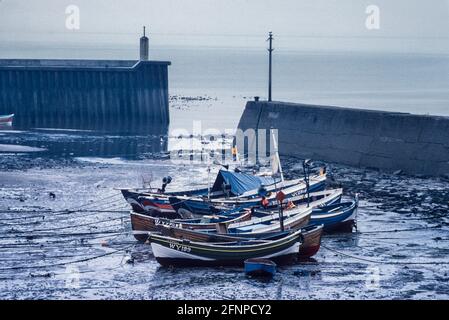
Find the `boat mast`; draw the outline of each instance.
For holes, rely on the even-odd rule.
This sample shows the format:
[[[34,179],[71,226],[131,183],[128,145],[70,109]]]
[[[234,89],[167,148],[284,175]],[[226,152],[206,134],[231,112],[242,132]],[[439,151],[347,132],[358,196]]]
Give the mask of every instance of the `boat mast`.
[[[310,207],[310,166],[311,160],[309,159],[305,159],[303,162],[304,179],[306,184],[307,203],[307,207]]]
[[[209,162],[207,169],[208,175],[208,201],[210,201],[211,195],[210,179],[211,167]]]
[[[278,145],[276,137],[274,133],[274,129],[271,129],[271,133],[273,140],[273,146],[275,150],[275,154],[278,164],[279,170],[281,177],[281,182],[284,183],[284,177],[281,163],[280,158],[278,147]]]

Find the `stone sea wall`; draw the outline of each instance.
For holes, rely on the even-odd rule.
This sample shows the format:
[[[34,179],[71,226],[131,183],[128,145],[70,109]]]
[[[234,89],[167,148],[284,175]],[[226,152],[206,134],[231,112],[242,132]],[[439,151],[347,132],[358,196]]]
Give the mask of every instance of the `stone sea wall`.
[[[50,127],[65,128],[69,127],[80,128],[101,127],[105,125],[142,124],[148,125],[152,123],[169,124],[168,66],[170,62],[148,61],[88,60],[22,60],[0,60],[0,115],[15,113],[15,124],[21,127]]]
[[[279,148],[280,154],[346,164],[351,166],[375,168],[390,171],[401,170],[406,173],[437,176],[449,174],[449,117],[430,116],[325,106],[309,105],[279,102],[249,101],[239,123],[239,129],[267,129],[274,128],[279,130]]]

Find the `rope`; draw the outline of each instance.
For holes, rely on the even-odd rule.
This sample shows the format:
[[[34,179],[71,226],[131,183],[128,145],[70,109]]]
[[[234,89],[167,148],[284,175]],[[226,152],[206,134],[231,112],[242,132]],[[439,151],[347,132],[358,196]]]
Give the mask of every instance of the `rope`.
[[[449,231],[449,230],[441,229],[442,226],[440,225],[435,225],[437,226],[418,227],[414,228],[402,229],[380,230],[368,231],[362,231],[364,232],[359,231],[358,233],[363,234],[368,234],[387,233],[392,233],[403,232],[416,231],[432,229],[440,229],[443,231]]]
[[[43,232],[39,234],[32,233],[28,233],[25,235],[18,235],[4,236],[0,237],[0,240],[17,239],[23,239],[32,240],[40,238],[57,238],[84,237],[88,237],[88,239],[93,239],[96,237],[89,237],[89,236],[97,235],[114,234],[118,233],[122,234],[129,233],[127,232],[121,233],[122,228],[117,228],[119,229],[108,230],[96,232],[85,232],[63,233],[58,234],[48,233]],[[117,223],[115,224],[108,227],[121,226],[121,223]],[[0,246],[5,245],[5,244],[0,243]],[[72,240],[77,240],[76,238]]]
[[[28,219],[40,217],[42,219],[41,220],[29,222],[7,223],[0,222],[0,227],[5,226],[17,226],[34,225],[51,222],[56,221],[64,221],[81,218],[85,217],[92,216],[93,213],[115,213],[119,214],[120,213],[124,215],[129,214],[129,211],[123,210],[112,210],[108,211],[81,211],[78,213],[83,213],[87,212],[88,214],[81,215],[81,214],[74,217],[56,218],[50,217],[50,219],[45,219],[46,215],[42,215],[34,217],[20,218],[15,218],[11,220],[26,220]]]
[[[63,272],[57,273],[54,272],[50,274],[46,273],[47,274],[34,274],[30,273],[29,275],[15,275],[12,277],[7,277],[3,275],[0,275],[0,280],[10,280],[25,279],[30,277],[35,278],[41,277],[60,276],[69,275],[73,273]],[[111,268],[107,267],[102,268],[101,267],[101,271],[110,271],[116,270],[124,266],[123,265],[124,256],[123,256],[121,262],[116,266]],[[77,274],[81,274],[94,273],[99,272],[100,270],[96,269],[96,270],[77,271]]]
[[[33,254],[32,254],[27,258],[10,258],[4,259],[3,257],[0,261],[0,263],[5,262],[29,262],[32,260],[41,260],[41,261],[54,259],[71,258],[81,257],[84,256],[80,254],[70,255],[48,255],[44,252],[37,252]],[[134,241],[126,241],[128,242],[113,243],[109,243],[109,247],[112,247],[112,245],[133,245],[137,243]]]
[[[81,259],[67,262],[63,262],[59,263],[51,264],[36,266],[17,266],[2,268],[0,268],[0,271],[16,270],[35,269],[40,269],[58,266],[63,266],[80,263],[86,262],[113,255],[119,252],[121,252],[125,251],[134,246],[136,245],[134,244],[124,248],[118,249],[111,252],[110,252],[95,256]]]
[[[409,262],[411,261],[405,262],[385,261],[381,261],[369,259],[364,257],[361,257],[345,253],[342,252],[324,245],[320,246],[324,248],[339,255],[348,257],[353,259],[370,263],[378,264],[399,265],[449,265],[449,262]]]
[[[0,237],[0,240],[21,238],[25,239],[34,238],[47,238],[51,237],[58,238],[83,237],[90,237],[86,238],[80,240],[86,240],[99,239],[112,235],[124,235],[131,234],[133,231],[126,231],[124,232],[120,230],[114,229],[113,230],[109,230],[94,232],[77,232],[71,233],[49,234],[35,234],[30,236],[24,235],[16,235],[9,237]],[[16,242],[12,243],[0,243],[0,250],[6,246],[11,245],[23,246],[28,245],[42,245],[39,243],[19,243]],[[59,239],[58,241],[46,241],[45,244],[58,243],[62,243]],[[76,241],[80,239],[75,238],[71,241]]]
[[[110,219],[106,220],[98,221],[82,224],[70,226],[58,227],[56,228],[40,229],[28,231],[16,230],[10,230],[9,233],[23,233],[38,232],[42,232],[55,231],[67,229],[71,228],[75,228],[93,225],[102,223],[114,221],[123,219],[123,217],[121,217],[119,218]]]
[[[97,203],[105,200],[120,196],[119,194],[115,194],[110,196],[98,199],[96,203],[87,203],[83,205],[77,207],[73,207],[69,209],[61,210],[54,210],[48,209],[40,210],[30,210],[26,211],[20,210],[16,210],[0,211],[2,213],[15,213],[13,214],[22,213],[35,213],[38,211],[42,212],[44,214],[53,213],[53,216],[65,215],[84,211],[79,209],[81,209],[90,205],[91,209],[84,212],[94,212],[98,211],[91,208],[97,208],[97,209],[106,205],[110,205],[122,200],[121,197],[109,203],[103,203],[99,204]],[[15,218],[11,218],[1,219],[0,221],[9,221],[23,219],[23,217],[17,217]],[[42,218],[42,214],[33,216],[29,217],[25,217],[28,219],[33,218]]]

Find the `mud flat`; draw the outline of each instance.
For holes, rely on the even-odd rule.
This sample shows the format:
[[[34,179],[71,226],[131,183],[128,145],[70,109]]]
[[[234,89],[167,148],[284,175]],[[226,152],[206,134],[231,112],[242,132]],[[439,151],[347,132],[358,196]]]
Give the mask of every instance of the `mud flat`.
[[[153,257],[149,246],[137,244],[131,234],[126,204],[114,188],[137,186],[141,173],[151,171],[157,184],[167,173],[174,178],[172,189],[204,186],[207,174],[202,166],[177,166],[166,160],[85,161],[76,158],[69,162],[56,160],[53,168],[37,167],[0,173],[0,215],[2,236],[0,240],[0,298],[33,299],[112,299],[328,299],[399,298],[410,299],[449,298],[449,274],[446,270],[449,263],[449,221],[448,217],[449,181],[437,178],[424,178],[385,174],[374,170],[361,170],[329,163],[329,186],[343,186],[349,194],[360,193],[361,203],[358,218],[358,231],[351,234],[340,234],[324,237],[322,248],[314,260],[281,268],[275,278],[268,283],[246,278],[241,268],[227,268],[173,269],[160,267]],[[295,158],[283,158],[287,177],[298,176],[301,172],[300,161]]]

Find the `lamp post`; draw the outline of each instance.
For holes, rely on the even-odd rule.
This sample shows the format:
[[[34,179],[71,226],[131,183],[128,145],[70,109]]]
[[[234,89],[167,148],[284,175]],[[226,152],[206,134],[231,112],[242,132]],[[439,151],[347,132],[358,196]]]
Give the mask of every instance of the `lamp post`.
[[[268,101],[271,102],[272,100],[272,53],[274,50],[272,46],[273,39],[273,35],[272,32],[269,32],[269,37],[267,41],[269,41],[269,50],[268,48],[269,54],[269,75],[268,94]]]

